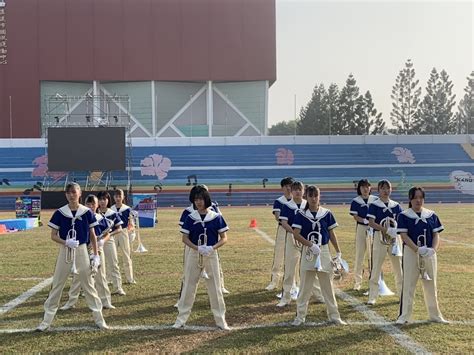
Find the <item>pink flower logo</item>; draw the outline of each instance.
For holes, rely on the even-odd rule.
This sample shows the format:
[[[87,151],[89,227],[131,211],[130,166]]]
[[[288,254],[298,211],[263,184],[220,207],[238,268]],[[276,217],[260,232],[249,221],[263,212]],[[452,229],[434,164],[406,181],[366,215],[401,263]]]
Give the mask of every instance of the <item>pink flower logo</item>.
[[[280,165],[292,165],[294,162],[294,157],[293,153],[290,149],[282,148],[278,148],[275,154],[275,155],[277,159],[277,164]]]
[[[170,169],[171,165],[171,160],[168,158],[158,154],[152,154],[140,161],[141,173],[142,176],[156,176],[160,181],[166,178]]]
[[[396,156],[399,163],[409,163],[413,164],[416,162],[415,158],[413,154],[409,149],[401,147],[396,147],[390,152]]]
[[[48,160],[47,155],[37,156],[33,161],[33,164],[37,166],[33,169],[31,176],[34,177],[49,177],[53,179],[54,181],[58,181],[59,180],[67,175],[67,172],[50,172],[48,169]]]

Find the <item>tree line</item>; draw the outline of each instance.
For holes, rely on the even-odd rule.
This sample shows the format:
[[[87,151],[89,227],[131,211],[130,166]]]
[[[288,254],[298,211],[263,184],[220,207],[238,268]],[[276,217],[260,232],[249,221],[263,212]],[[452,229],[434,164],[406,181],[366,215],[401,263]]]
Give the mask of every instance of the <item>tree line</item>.
[[[310,100],[300,111],[298,117],[294,120],[280,122],[269,128],[269,135],[364,135],[391,134],[459,134],[474,133],[474,108],[473,104],[474,84],[474,70],[467,78],[468,83],[464,90],[465,94],[458,103],[457,112],[453,112],[456,104],[452,81],[446,71],[433,68],[425,88],[425,95],[421,98],[422,92],[412,61],[408,59],[403,69],[398,73],[391,91],[392,109],[389,116],[393,127],[387,127],[381,113],[376,108],[370,92],[361,93],[353,74],[349,75],[342,90],[333,82],[326,88],[324,84],[316,84]]]

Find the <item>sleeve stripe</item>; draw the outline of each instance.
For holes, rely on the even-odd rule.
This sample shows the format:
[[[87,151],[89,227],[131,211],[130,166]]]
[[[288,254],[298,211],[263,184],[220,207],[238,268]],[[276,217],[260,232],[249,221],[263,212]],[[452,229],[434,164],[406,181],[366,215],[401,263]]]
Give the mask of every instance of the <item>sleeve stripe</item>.
[[[407,233],[408,231],[408,229],[404,228],[399,228],[398,227],[397,232],[402,233]]]
[[[376,219],[376,217],[375,216],[371,214],[367,214],[366,217],[367,218],[371,218]]]
[[[358,215],[358,212],[356,211],[350,211],[349,214],[354,215]]]
[[[178,222],[179,226],[183,226],[184,224],[184,222],[180,221]]]
[[[224,227],[218,230],[218,233],[222,233],[230,229],[226,226],[227,227]]]
[[[182,228],[181,227],[180,232],[188,235],[190,234],[189,230]]]
[[[99,225],[99,222],[96,221],[96,222],[90,224],[89,227],[90,228],[94,227]]]
[[[279,217],[280,220],[284,220],[288,221],[288,217],[282,216]]]
[[[335,223],[327,228],[329,229],[327,230],[331,230],[339,226],[337,225],[339,224]]]
[[[49,221],[48,226],[54,229],[58,230],[60,229],[59,226],[58,226],[51,222],[50,223]]]
[[[433,232],[439,232],[444,230],[444,226],[441,225],[440,227],[433,229]]]
[[[302,229],[302,226],[297,224],[293,223],[291,227],[294,228]]]

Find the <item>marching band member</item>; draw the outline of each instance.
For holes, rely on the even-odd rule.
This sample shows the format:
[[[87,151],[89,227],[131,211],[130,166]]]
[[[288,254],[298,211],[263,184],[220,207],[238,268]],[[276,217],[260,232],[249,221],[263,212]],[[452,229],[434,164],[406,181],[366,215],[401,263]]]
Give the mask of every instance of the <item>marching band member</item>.
[[[318,279],[327,308],[328,317],[331,322],[342,325],[346,324],[340,317],[332,283],[333,273],[333,266],[328,243],[331,242],[336,251],[336,256],[341,263],[342,257],[334,230],[338,225],[331,211],[320,206],[320,191],[318,187],[311,185],[307,189],[307,204],[302,208],[297,211],[292,224],[294,238],[304,246],[305,253],[301,256],[301,285],[297,300],[297,316],[292,324],[298,326],[304,323],[306,318],[309,300],[313,291],[315,281]]]
[[[187,216],[195,210],[193,206],[194,197],[197,192],[202,189],[208,191],[208,187],[203,184],[199,184],[194,186],[190,191],[189,200],[192,204],[185,209],[184,209],[181,215],[179,222],[179,226],[182,227]],[[223,294],[230,294],[230,291],[225,288],[224,281],[224,277],[222,267],[219,259],[220,271],[221,285]],[[210,209],[218,214],[222,214],[220,210],[216,201],[212,201]],[[185,244],[184,255],[183,266],[183,270],[185,270],[185,266],[184,266],[186,259],[188,249]],[[208,276],[204,269],[203,272],[204,277]],[[174,306],[177,307],[177,302]],[[218,257],[219,258],[219,254]]]
[[[94,228],[98,241],[98,248],[101,261],[101,265],[98,269],[94,277],[95,288],[102,303],[103,308],[108,309],[115,309],[111,300],[111,293],[108,286],[106,276],[106,265],[103,247],[110,240],[112,232],[111,231],[113,227],[119,226],[122,222],[115,212],[107,208],[107,199],[103,199],[104,194],[109,195],[104,190],[98,193],[101,197],[100,203],[103,209],[104,203],[106,211],[99,213],[94,213],[98,224]],[[74,307],[78,300],[80,292],[80,282],[78,277],[74,276],[69,292],[69,298],[66,304],[59,309],[62,310],[67,310]],[[85,205],[93,211],[98,211],[99,201],[95,195],[90,195],[85,198]],[[107,216],[108,211],[112,212]],[[102,235],[102,239],[98,237]],[[114,220],[109,218],[114,218]]]
[[[97,224],[94,214],[89,208],[80,204],[81,189],[77,183],[70,183],[65,187],[68,204],[55,211],[48,225],[51,229],[51,239],[60,245],[59,252],[55,268],[52,285],[49,295],[44,305],[45,312],[43,320],[36,331],[44,331],[48,330],[58,309],[63,289],[70,273],[77,273],[81,287],[84,291],[87,304],[92,312],[95,323],[101,329],[109,329],[102,315],[102,304],[93,283],[91,272],[91,265],[97,268],[100,264],[100,258],[98,254],[97,242],[94,228]],[[90,241],[93,252],[92,260],[90,260],[86,244]]]
[[[217,253],[217,249],[226,243],[227,239],[226,231],[229,229],[224,219],[221,215],[211,210],[211,198],[209,192],[205,189],[200,189],[195,193],[193,204],[195,209],[185,220],[181,229],[183,242],[189,249],[185,264],[185,273],[181,297],[178,306],[178,316],[173,326],[175,328],[180,328],[184,326],[190,315],[195,298],[197,288],[201,273],[204,267],[207,271],[209,278],[205,280],[211,305],[211,309],[217,326],[223,330],[229,330],[225,317],[226,310],[220,282],[220,268]]]
[[[398,249],[400,239],[397,234],[396,226],[390,224],[396,220],[398,214],[403,210],[399,203],[390,199],[390,195],[392,191],[391,183],[387,180],[382,180],[378,182],[379,198],[371,203],[366,218],[369,218],[369,226],[374,229],[374,235],[372,243],[372,267],[370,275],[368,305],[374,305],[378,296],[379,290],[378,285],[382,270],[382,265],[387,254],[389,255],[395,277],[398,296],[400,295],[402,286],[402,277],[401,254],[397,252],[393,252],[394,248]],[[385,242],[386,239],[391,239],[392,247]]]
[[[355,260],[354,273],[355,281],[353,289],[358,291],[361,287],[363,270],[363,262],[367,247],[367,240],[368,236],[369,222],[366,218],[368,210],[368,206],[377,198],[370,194],[371,186],[370,182],[366,179],[362,179],[358,181],[357,188],[357,192],[358,196],[351,201],[350,213],[356,222],[355,249]]]
[[[274,201],[272,212],[278,224],[276,234],[274,252],[273,263],[271,273],[271,280],[269,285],[265,288],[267,291],[271,291],[279,287],[279,285],[283,276],[284,266],[285,247],[286,231],[279,220],[281,211],[284,205],[292,200],[291,186],[294,181],[292,177],[285,177],[280,183],[283,195]]]
[[[439,234],[444,228],[435,212],[423,207],[425,198],[425,192],[423,188],[419,187],[412,187],[409,191],[408,195],[409,199],[409,208],[398,215],[398,230],[401,234],[404,243],[403,262],[403,285],[402,294],[400,302],[400,313],[396,323],[399,324],[404,324],[412,321],[412,315],[415,290],[418,279],[421,278],[422,282],[425,304],[431,321],[445,324],[450,323],[443,318],[438,305],[437,294],[437,252],[439,248]]]
[[[279,219],[282,223],[282,227],[286,230],[285,245],[284,271],[283,288],[282,296],[280,301],[277,305],[277,307],[284,307],[290,304],[292,297],[292,287],[297,284],[296,279],[298,275],[297,271],[301,253],[301,248],[300,243],[295,240],[293,236],[293,230],[291,226],[295,216],[300,209],[304,209],[307,203],[307,201],[303,199],[304,189],[303,183],[299,181],[296,181],[291,184],[292,200],[283,206]],[[318,301],[322,302],[322,295],[317,281],[315,281],[314,289],[314,293]]]
[[[117,234],[115,238],[115,242],[117,247],[122,251],[122,256],[124,271],[128,284],[137,284],[134,278],[133,267],[132,262],[130,254],[130,242],[127,229],[130,222],[131,207],[125,204],[124,203],[124,191],[118,188],[115,192],[114,197],[115,205],[112,206],[111,209],[118,214],[123,223],[121,232]]]

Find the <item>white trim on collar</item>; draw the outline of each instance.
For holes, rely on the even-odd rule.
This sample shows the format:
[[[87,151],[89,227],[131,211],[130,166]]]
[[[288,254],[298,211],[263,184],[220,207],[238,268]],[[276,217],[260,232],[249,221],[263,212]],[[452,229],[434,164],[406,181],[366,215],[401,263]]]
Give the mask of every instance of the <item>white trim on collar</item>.
[[[76,211],[76,213],[74,217],[68,204],[58,209],[60,213],[64,215],[66,217],[73,219],[73,218],[76,219],[80,217],[86,213],[90,210],[89,208],[81,204],[79,204],[78,208]]]
[[[98,222],[99,222],[106,217],[100,213],[95,213],[95,217],[97,221]]]
[[[278,200],[281,204],[285,205],[289,202],[286,198],[285,195],[280,196],[278,199],[277,197],[277,202]]]
[[[293,199],[292,199],[285,204],[290,208],[290,209],[295,210],[301,209],[302,210],[304,209],[307,203],[308,202],[304,199],[303,199],[301,204],[299,208],[296,203],[295,203]]]
[[[205,217],[204,220],[202,219],[200,214],[199,214],[198,210],[194,210],[189,216],[196,222],[208,222],[218,217],[219,215],[219,214],[209,209],[208,209]]]
[[[122,204],[121,208],[118,211],[117,208],[115,204],[110,208],[115,212],[117,212],[121,213],[128,209],[131,209],[131,207],[125,204]]]
[[[358,196],[353,199],[353,201],[354,201],[363,207],[367,206],[367,207],[376,200],[378,199],[378,198],[372,195],[369,195],[367,203],[364,200],[361,196]]]
[[[103,215],[106,217],[108,217],[112,215],[114,215],[118,212],[112,210],[111,208],[108,208]]]
[[[195,211],[193,205],[192,203],[191,205],[184,209],[187,211],[191,213]]]
[[[312,220],[319,220],[326,216],[330,211],[330,210],[321,206],[320,205],[316,214],[316,217],[313,216],[312,212],[308,209],[304,211],[302,210],[299,212],[302,214],[306,217]]]
[[[386,206],[384,202],[378,198],[373,202],[371,203],[379,207],[384,209],[384,213],[386,210],[390,210],[391,213],[393,211],[391,210],[399,205],[399,203],[390,199],[389,198],[388,206]]]
[[[408,209],[403,211],[402,210],[402,214],[412,219],[415,219],[415,224],[417,224],[420,220],[425,223],[427,223],[427,218],[430,218],[434,213],[434,211],[424,208],[422,208],[420,217],[418,216],[416,212],[411,208]]]

